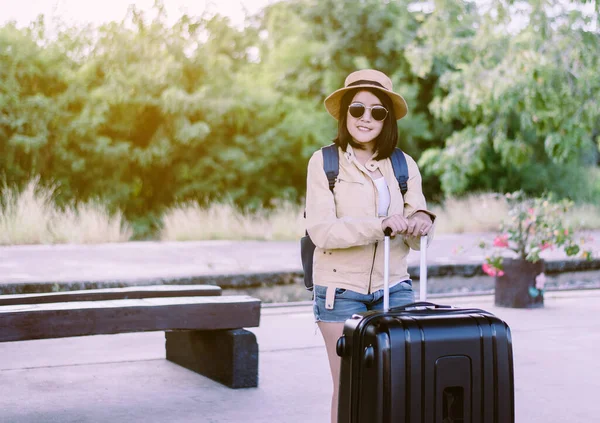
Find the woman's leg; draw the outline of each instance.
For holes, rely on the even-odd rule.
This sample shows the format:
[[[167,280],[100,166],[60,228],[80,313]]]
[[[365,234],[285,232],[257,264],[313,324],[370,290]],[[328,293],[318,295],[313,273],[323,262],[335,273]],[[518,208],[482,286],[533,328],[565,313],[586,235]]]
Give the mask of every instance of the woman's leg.
[[[324,286],[315,285],[314,290],[315,297],[314,306],[315,319],[323,336],[329,361],[333,385],[333,394],[331,408],[331,423],[337,423],[340,369],[341,359],[337,355],[336,349],[337,341],[343,332],[344,322],[354,314],[367,311],[365,301],[371,301],[371,295],[365,295],[349,290],[339,288],[335,289],[335,301],[332,309],[326,307],[326,301],[328,288]]]
[[[339,382],[341,358],[337,355],[336,348],[337,341],[343,332],[344,322],[338,322],[332,323],[324,322],[318,322],[318,325],[324,339],[328,356],[333,383],[333,393],[331,405],[331,423],[337,423],[338,402],[339,390]]]

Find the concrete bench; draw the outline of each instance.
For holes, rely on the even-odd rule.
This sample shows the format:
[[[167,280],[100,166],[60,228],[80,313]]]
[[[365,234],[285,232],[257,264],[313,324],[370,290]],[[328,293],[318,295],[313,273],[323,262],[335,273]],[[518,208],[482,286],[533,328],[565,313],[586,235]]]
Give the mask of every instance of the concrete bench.
[[[243,328],[259,326],[260,317],[260,300],[247,296],[221,296],[221,290],[217,287],[208,288],[160,286],[154,287],[119,288],[104,290],[77,291],[46,294],[25,294],[0,296],[0,342],[150,331],[165,331],[166,341],[166,359],[233,388],[257,387],[258,381],[258,346],[255,335]]]

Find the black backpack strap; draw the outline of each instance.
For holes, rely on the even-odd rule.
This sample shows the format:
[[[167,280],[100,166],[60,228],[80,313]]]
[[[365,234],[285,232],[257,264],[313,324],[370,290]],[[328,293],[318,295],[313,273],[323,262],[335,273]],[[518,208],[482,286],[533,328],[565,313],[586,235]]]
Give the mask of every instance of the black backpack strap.
[[[301,240],[301,257],[304,274],[304,282],[307,290],[312,291],[313,289],[313,263],[314,251],[316,247],[309,236],[307,231],[305,231],[305,235]],[[337,145],[333,144],[322,148],[323,162],[323,168],[328,180],[329,188],[332,194],[339,171],[339,157]],[[303,216],[306,218],[306,209]]]
[[[395,148],[393,153],[391,157],[391,160],[394,172],[403,196],[406,194],[408,188],[407,183],[409,175],[408,174],[408,167],[405,155],[399,148]]]
[[[337,177],[339,173],[339,155],[337,145],[333,144],[329,145],[321,148],[323,156],[323,168],[328,180],[330,190],[333,194],[333,191]],[[306,209],[304,212],[304,218],[306,218]],[[307,231],[305,235],[308,235]]]
[[[338,148],[336,144],[332,144],[322,148],[323,160],[323,168],[328,180],[330,190],[333,194],[333,191],[337,177],[339,173],[339,159]]]

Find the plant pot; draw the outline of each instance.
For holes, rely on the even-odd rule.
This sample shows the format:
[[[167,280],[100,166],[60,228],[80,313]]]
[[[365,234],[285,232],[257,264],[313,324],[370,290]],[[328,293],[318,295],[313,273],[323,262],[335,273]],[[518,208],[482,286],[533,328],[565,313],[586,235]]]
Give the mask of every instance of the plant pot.
[[[544,272],[544,264],[543,260],[533,263],[527,261],[522,259],[503,259],[503,265],[504,275],[495,277],[495,304],[502,307],[523,308],[532,308],[543,307],[543,289],[537,289],[535,279],[540,273]]]

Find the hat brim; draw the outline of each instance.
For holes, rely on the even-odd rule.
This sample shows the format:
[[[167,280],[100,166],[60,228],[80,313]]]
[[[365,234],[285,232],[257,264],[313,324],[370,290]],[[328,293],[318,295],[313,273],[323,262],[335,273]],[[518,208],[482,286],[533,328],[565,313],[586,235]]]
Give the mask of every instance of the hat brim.
[[[341,101],[343,96],[347,91],[359,88],[366,88],[379,90],[387,95],[392,101],[396,120],[403,118],[408,112],[408,108],[406,102],[402,96],[396,93],[383,88],[368,84],[358,85],[349,87],[345,87],[337,90],[327,97],[324,102],[326,108],[330,115],[339,121],[340,107]]]

